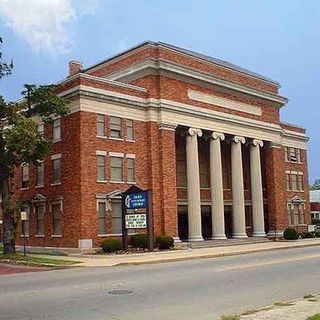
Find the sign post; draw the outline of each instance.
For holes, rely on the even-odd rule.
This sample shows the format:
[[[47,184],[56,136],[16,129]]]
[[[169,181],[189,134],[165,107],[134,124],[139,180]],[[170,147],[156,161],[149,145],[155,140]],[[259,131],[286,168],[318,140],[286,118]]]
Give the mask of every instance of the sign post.
[[[26,255],[26,241],[25,226],[25,222],[27,219],[27,212],[23,211],[21,213],[22,228],[23,238],[23,253],[25,257]]]
[[[123,250],[127,251],[128,245],[128,229],[147,229],[148,239],[148,249],[152,252],[154,248],[153,239],[153,231],[152,206],[152,195],[150,190],[143,190],[135,186],[132,186],[126,191],[122,195],[122,225],[123,229],[122,234]]]

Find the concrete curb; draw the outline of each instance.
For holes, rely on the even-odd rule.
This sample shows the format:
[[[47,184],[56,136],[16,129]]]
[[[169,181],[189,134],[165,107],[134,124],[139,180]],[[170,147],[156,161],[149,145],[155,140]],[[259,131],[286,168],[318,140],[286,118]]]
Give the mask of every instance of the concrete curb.
[[[243,255],[252,253],[265,252],[277,250],[293,249],[317,246],[320,246],[320,243],[312,243],[308,244],[298,245],[288,246],[284,246],[273,248],[269,248],[251,249],[244,251],[237,252],[217,253],[210,254],[200,255],[185,257],[168,258],[161,260],[138,261],[126,262],[122,262],[116,263],[109,266],[121,266],[136,265],[151,264],[164,263],[184,261],[192,260],[205,259],[221,257]]]

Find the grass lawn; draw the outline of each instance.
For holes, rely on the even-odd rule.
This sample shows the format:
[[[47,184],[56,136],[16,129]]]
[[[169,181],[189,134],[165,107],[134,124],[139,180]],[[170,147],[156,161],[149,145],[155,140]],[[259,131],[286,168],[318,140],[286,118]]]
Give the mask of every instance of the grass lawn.
[[[320,320],[320,313],[316,314],[307,318],[306,320]]]
[[[80,262],[60,259],[55,259],[43,257],[39,257],[31,255],[28,255],[24,256],[24,255],[19,253],[15,254],[8,254],[4,255],[3,252],[3,247],[1,243],[0,245],[0,262],[7,263],[23,265],[30,266],[36,266],[55,267],[59,267],[70,266],[78,263]]]

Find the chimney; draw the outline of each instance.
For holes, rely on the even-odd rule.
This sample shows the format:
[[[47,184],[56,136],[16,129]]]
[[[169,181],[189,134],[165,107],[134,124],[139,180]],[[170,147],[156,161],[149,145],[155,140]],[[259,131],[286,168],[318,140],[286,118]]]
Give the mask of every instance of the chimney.
[[[80,72],[83,67],[83,63],[79,61],[74,60],[70,60],[72,61],[69,61],[69,76],[72,76]]]

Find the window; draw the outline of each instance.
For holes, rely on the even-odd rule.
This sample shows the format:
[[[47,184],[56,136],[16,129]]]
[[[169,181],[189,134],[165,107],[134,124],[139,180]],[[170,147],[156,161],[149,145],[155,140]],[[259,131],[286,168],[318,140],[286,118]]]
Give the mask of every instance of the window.
[[[38,132],[43,135],[44,133],[44,123],[42,122],[43,123],[39,123],[38,126]]]
[[[301,172],[293,172],[287,171],[286,174],[286,186],[288,191],[302,191],[304,190],[303,181],[303,173]]]
[[[288,217],[290,226],[291,225],[300,225],[305,224],[304,209],[304,204],[302,203],[289,203],[288,206],[288,213],[289,217]]]
[[[106,228],[106,203],[104,200],[103,202],[99,201],[98,204],[98,225],[99,231],[98,229],[98,234],[102,235],[107,233]]]
[[[122,163],[123,159],[120,157],[112,157],[110,158],[111,164],[111,180],[114,181],[123,181],[123,176]]]
[[[186,187],[187,185],[187,180],[186,165],[186,161],[184,149],[178,149],[177,152],[177,160],[176,164],[177,168],[176,167],[177,173],[177,186],[180,187]]]
[[[127,167],[128,171],[127,172],[128,176],[127,178],[128,182],[135,182],[135,159],[133,158],[127,158]]]
[[[53,141],[60,141],[61,139],[61,120],[59,119],[57,119],[53,121]]]
[[[25,189],[29,188],[29,164],[23,164],[22,167],[22,188]]]
[[[200,164],[199,162],[200,170],[200,187],[203,188],[209,188],[210,186],[210,179],[209,166],[208,164],[209,160],[205,158],[200,158]]]
[[[110,136],[113,138],[120,138],[122,137],[121,122],[121,118],[115,117],[110,117]]]
[[[52,204],[52,212],[53,230],[53,235],[62,235],[61,220],[61,203],[56,203]]]
[[[53,173],[52,184],[57,184],[61,183],[61,158],[59,157],[60,158],[56,157],[58,158],[53,158],[52,161]]]
[[[37,165],[36,166],[36,184],[39,188],[39,186],[43,186],[44,184],[44,163],[43,161],[39,161]]]
[[[126,119],[128,120],[126,120],[127,134],[126,139],[129,140],[134,140],[134,131],[133,120]]]
[[[97,117],[97,136],[104,137],[105,135],[105,116],[101,114],[98,114]]]
[[[122,234],[122,212],[121,203],[119,202],[113,202],[112,205],[112,233],[115,234]]]
[[[23,211],[27,213],[26,218],[27,216],[27,220],[23,221],[22,222],[22,236],[24,233],[27,237],[29,235],[30,225],[29,226],[30,212],[30,205],[28,204],[23,204],[22,207],[21,211]]]
[[[39,235],[44,235],[44,223],[45,205],[43,204],[36,206],[36,222],[37,220],[36,227],[36,234]]]
[[[98,154],[97,157],[97,181],[105,181],[106,179],[105,161],[105,155]]]
[[[301,163],[301,150],[297,148],[291,147],[285,147],[285,160],[288,162],[292,162],[297,163],[295,162]]]

